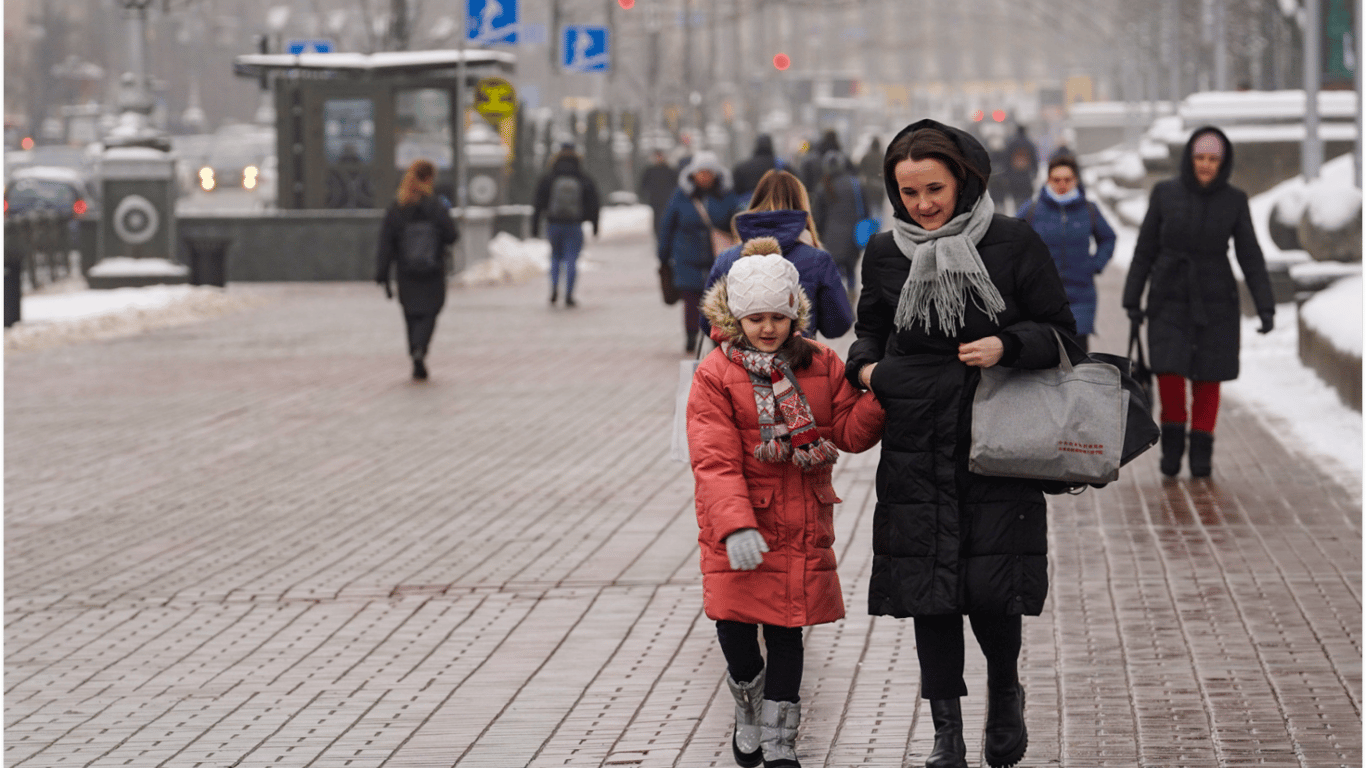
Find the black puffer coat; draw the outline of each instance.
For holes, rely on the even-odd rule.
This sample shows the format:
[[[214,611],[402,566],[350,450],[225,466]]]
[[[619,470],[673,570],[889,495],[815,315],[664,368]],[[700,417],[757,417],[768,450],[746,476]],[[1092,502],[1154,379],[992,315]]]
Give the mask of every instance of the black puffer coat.
[[[957,360],[957,345],[993,335],[1001,336],[1006,348],[1001,364],[1022,368],[1044,368],[1058,364],[1058,347],[1052,329],[1071,335],[1076,330],[1063,285],[1046,246],[1027,223],[998,213],[976,247],[1007,308],[993,321],[969,301],[963,329],[951,339],[936,325],[930,332],[918,325],[897,331],[893,318],[910,265],[888,232],[875,235],[865,251],[855,341],[850,350],[847,373],[854,384],[863,365],[879,362],[872,375],[872,390],[888,413],[876,481],[877,499],[874,517],[874,561],[869,598],[870,614],[900,616],[977,612],[1038,615],[1047,594],[1047,540],[1046,503],[1038,484],[1031,481],[980,476],[967,472],[972,400],[980,371]],[[948,133],[985,177],[991,171],[987,151],[970,135],[927,119],[908,126],[903,133],[929,127]],[[956,213],[970,210],[984,191],[982,183],[971,177],[961,190]],[[890,173],[885,185],[896,218],[910,220]]]
[[[417,202],[407,205],[391,204],[382,223],[377,254],[377,282],[387,282],[393,265],[399,262],[401,237],[406,223],[422,220],[430,221],[436,226],[442,246],[441,257],[445,266],[440,272],[429,275],[409,275],[400,267],[396,269],[399,300],[405,311],[414,314],[438,314],[443,307],[446,295],[446,271],[449,267],[449,246],[458,241],[459,233],[450,213],[449,206],[437,195],[428,195]]]
[[[1184,149],[1179,178],[1163,181],[1154,186],[1124,287],[1123,305],[1127,310],[1140,307],[1145,285],[1148,289],[1146,315],[1151,366],[1155,373],[1175,374],[1199,381],[1225,381],[1237,378],[1239,372],[1240,316],[1238,285],[1228,257],[1228,242],[1232,238],[1245,283],[1259,314],[1266,320],[1274,316],[1275,304],[1265,262],[1256,239],[1246,193],[1228,184],[1233,164],[1233,148],[1221,130],[1209,127],[1197,129]],[[1208,187],[1201,187],[1193,174],[1192,147],[1196,137],[1205,132],[1215,133],[1224,144],[1224,159],[1216,177]]]

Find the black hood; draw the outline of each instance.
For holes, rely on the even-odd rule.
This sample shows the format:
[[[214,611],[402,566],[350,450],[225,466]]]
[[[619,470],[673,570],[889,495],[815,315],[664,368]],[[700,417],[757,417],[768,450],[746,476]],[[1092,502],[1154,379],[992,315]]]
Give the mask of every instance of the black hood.
[[[563,174],[582,175],[582,165],[578,155],[571,152],[561,152],[553,161],[551,170],[553,174]]]
[[[1193,191],[1203,193],[1211,193],[1228,185],[1232,170],[1234,157],[1232,144],[1219,128],[1212,126],[1205,126],[1195,130],[1192,134],[1184,148],[1180,165],[1180,180],[1185,187]],[[1215,179],[1206,187],[1202,187],[1195,176],[1193,164],[1193,146],[1197,138],[1206,133],[1212,133],[1219,138],[1224,148],[1224,155]]]
[[[978,140],[968,133],[930,119],[924,119],[904,127],[888,144],[888,151],[904,136],[924,128],[937,130],[947,135],[962,151],[969,164],[978,170],[986,180],[990,178],[991,166],[989,153]],[[971,210],[985,192],[986,184],[970,173],[959,194],[953,217]],[[895,216],[904,221],[914,223],[902,203],[893,170],[885,167],[888,154],[884,152],[884,182]]]

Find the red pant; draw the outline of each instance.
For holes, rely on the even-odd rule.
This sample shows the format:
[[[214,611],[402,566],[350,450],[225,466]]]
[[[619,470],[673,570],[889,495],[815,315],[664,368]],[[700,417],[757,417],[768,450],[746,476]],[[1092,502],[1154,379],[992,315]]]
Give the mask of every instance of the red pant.
[[[1191,381],[1191,398],[1190,429],[1211,433],[1214,429],[1219,407],[1220,383],[1216,381]],[[1161,422],[1186,424],[1187,420],[1187,378],[1172,374],[1159,374],[1157,378],[1161,409]]]

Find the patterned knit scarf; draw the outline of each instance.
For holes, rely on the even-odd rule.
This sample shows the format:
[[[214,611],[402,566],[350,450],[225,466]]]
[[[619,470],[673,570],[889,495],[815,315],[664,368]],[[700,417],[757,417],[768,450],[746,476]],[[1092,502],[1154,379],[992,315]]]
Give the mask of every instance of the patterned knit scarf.
[[[723,354],[749,372],[759,416],[761,441],[754,451],[754,456],[761,461],[775,463],[790,460],[804,471],[835,464],[839,452],[832,443],[820,436],[808,403],[789,364],[775,353],[765,353],[727,341],[721,344]]]

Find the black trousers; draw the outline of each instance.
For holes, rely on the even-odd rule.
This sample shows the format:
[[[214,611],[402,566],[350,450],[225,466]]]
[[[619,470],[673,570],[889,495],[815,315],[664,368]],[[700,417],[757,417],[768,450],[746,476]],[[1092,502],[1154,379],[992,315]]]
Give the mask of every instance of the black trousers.
[[[763,625],[764,641],[768,651],[767,674],[764,687],[764,698],[775,701],[798,702],[804,659],[801,626],[793,628]],[[732,679],[741,683],[752,681],[765,667],[758,640],[758,625],[726,620],[717,620],[718,639]]]
[[[921,696],[926,699],[950,699],[968,695],[963,677],[965,650],[962,616],[957,614],[915,616],[914,625],[917,652],[921,671]],[[1021,617],[994,613],[988,614],[971,613],[969,617],[973,632],[987,662],[989,687],[1009,687],[1018,683],[1018,659],[1022,641]]]
[[[420,353],[425,356],[431,339],[433,335],[437,317],[437,313],[413,313],[405,312],[405,316],[410,356]]]

